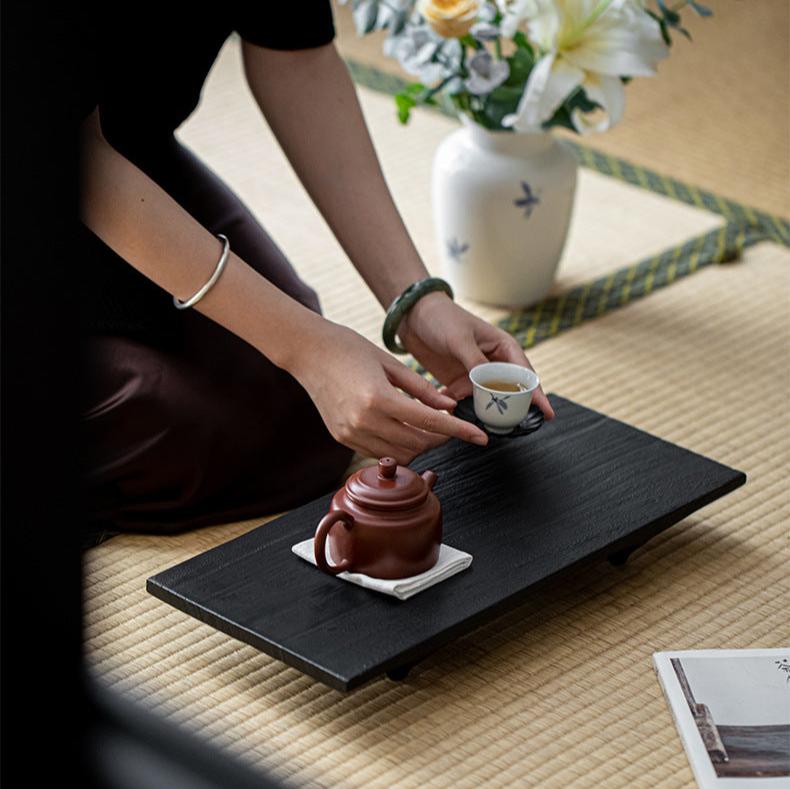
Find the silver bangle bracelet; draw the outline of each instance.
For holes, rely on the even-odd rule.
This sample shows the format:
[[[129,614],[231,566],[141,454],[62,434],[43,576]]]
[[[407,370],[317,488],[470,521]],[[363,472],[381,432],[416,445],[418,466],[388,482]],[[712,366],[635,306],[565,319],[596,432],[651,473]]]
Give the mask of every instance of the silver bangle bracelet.
[[[222,234],[218,234],[218,238],[222,240],[224,244],[224,248],[214,271],[208,281],[191,297],[183,302],[176,297],[172,296],[174,304],[177,309],[185,309],[191,307],[203,297],[217,281],[223,270],[227,261],[230,250],[229,242],[226,236]]]

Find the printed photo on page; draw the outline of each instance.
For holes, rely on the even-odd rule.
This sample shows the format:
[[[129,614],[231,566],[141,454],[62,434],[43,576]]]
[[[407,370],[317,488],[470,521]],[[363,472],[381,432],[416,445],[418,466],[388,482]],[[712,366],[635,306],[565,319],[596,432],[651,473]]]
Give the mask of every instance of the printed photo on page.
[[[654,653],[653,662],[700,789],[769,789],[790,788],[790,648],[783,649],[723,650],[700,650]]]

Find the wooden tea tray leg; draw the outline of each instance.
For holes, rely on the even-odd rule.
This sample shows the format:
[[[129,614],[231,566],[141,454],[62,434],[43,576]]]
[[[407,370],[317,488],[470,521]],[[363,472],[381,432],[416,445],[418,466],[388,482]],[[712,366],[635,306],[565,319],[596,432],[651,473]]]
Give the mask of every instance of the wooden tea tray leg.
[[[405,680],[412,669],[417,665],[416,661],[403,664],[386,672],[386,676],[393,681],[401,681]]]
[[[641,547],[646,544],[648,540],[644,540],[614,552],[608,556],[608,560],[613,567],[620,567],[625,565],[627,561],[634,552]]]

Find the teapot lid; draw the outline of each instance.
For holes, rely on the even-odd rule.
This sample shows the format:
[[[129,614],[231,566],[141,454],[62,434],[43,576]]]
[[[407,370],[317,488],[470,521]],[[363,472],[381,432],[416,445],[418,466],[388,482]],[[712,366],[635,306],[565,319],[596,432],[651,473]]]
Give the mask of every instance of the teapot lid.
[[[368,466],[353,474],[346,484],[346,490],[350,498],[361,506],[377,509],[395,510],[412,508],[424,502],[430,489],[425,480],[415,472],[404,466],[399,466],[393,457],[382,457],[376,466]]]

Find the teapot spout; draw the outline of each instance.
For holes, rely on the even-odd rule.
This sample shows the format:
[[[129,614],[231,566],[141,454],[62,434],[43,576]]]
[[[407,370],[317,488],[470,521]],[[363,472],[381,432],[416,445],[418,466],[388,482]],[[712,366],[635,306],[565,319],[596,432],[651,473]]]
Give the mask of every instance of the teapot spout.
[[[437,480],[437,476],[432,470],[426,470],[421,476],[427,485],[429,489],[432,489]]]

